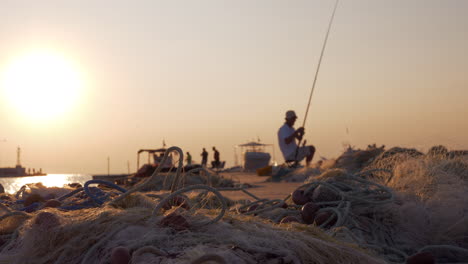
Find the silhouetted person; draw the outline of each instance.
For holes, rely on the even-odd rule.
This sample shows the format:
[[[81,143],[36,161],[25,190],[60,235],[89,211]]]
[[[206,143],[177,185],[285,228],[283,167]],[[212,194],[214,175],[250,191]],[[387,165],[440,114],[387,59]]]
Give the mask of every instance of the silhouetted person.
[[[206,167],[207,163],[208,153],[205,148],[203,148],[203,152],[201,154],[202,158],[202,162],[201,163],[203,167]]]
[[[285,161],[290,162],[292,161],[299,162],[306,157],[306,164],[308,167],[312,160],[315,152],[315,147],[311,145],[307,146],[297,147],[296,139],[300,141],[305,133],[303,127],[301,127],[296,130],[293,127],[297,118],[295,112],[291,110],[286,112],[284,125],[279,129],[278,134],[278,139],[280,148],[284,157]]]
[[[186,152],[187,156],[186,159],[187,165],[191,165],[192,161],[192,157],[189,152]]]
[[[214,147],[212,148],[214,152],[214,161],[212,163],[212,167],[214,168],[218,168],[220,165],[220,154],[218,150]]]

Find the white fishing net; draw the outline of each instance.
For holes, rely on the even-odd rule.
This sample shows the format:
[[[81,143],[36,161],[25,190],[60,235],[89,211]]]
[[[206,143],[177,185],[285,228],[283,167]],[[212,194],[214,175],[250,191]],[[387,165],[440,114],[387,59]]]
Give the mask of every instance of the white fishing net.
[[[159,190],[157,170],[151,177],[123,193],[115,192],[102,188],[101,192],[90,186],[89,182],[83,187],[84,195],[79,187],[67,195],[57,198],[62,204],[56,208],[44,207],[45,202],[37,201],[30,205],[40,204],[30,212],[18,211],[18,199],[2,205],[0,219],[0,263],[113,263],[193,263],[291,263],[385,263],[353,244],[341,242],[331,237],[315,226],[292,223],[279,224],[264,218],[238,213],[238,207],[250,206],[251,202],[243,201],[238,205],[222,196],[218,189],[205,185],[187,185],[183,178],[188,174],[177,174],[168,181],[171,192]],[[275,208],[283,210],[292,210],[292,208],[279,208],[280,202],[252,198],[259,204],[268,204]],[[71,208],[62,206],[66,203],[77,203],[77,198],[86,201],[88,207]],[[229,191],[247,191],[241,187]],[[271,214],[270,209],[262,211]],[[173,148],[167,151],[179,151]],[[110,182],[107,186],[114,187]]]

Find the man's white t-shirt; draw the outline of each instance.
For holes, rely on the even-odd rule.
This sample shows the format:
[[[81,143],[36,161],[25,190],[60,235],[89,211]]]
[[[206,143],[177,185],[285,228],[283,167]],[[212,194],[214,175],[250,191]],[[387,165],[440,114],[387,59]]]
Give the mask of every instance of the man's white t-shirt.
[[[287,144],[286,145],[285,138],[286,138],[290,136],[295,132],[294,128],[289,126],[285,123],[279,130],[278,132],[278,136],[279,146],[285,159],[296,151],[297,146],[295,138],[293,139],[291,143]]]

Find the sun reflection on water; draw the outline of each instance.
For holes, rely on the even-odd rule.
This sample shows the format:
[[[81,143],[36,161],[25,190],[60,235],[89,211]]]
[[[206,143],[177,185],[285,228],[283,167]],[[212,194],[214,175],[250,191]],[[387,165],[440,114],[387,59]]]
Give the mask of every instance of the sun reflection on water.
[[[82,174],[49,174],[45,176],[18,177],[8,177],[0,178],[0,183],[4,188],[6,193],[16,193],[23,185],[32,183],[36,183],[41,182],[44,186],[49,187],[62,187],[69,183],[79,183],[83,185],[85,182],[92,179],[92,175]]]

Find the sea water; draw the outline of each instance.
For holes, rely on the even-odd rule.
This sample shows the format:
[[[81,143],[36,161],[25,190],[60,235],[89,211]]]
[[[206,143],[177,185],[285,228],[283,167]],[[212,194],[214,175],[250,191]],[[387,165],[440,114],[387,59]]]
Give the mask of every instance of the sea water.
[[[41,176],[17,177],[0,177],[0,183],[4,188],[6,193],[12,194],[17,192],[23,185],[32,183],[36,183],[41,182],[44,186],[49,187],[62,187],[70,183],[79,183],[82,185],[87,181],[92,179],[92,175],[88,174],[47,174],[49,175]]]

